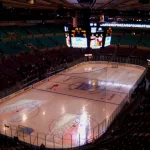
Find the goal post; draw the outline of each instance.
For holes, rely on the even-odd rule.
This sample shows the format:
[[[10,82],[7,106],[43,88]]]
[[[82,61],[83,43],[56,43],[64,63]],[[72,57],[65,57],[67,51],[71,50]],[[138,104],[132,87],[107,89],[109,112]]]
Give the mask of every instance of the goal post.
[[[117,63],[113,63],[111,67],[114,68],[118,68],[118,64]]]

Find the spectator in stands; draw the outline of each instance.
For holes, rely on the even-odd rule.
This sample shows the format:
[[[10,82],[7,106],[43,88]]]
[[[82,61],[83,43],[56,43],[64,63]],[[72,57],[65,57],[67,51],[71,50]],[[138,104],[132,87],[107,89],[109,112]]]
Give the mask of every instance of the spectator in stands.
[[[40,147],[40,150],[45,150],[45,145],[42,143]]]

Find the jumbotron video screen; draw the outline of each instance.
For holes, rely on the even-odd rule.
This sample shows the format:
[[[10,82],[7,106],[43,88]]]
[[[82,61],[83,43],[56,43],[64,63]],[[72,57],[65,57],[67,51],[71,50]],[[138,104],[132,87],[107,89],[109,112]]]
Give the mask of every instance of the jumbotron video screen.
[[[91,26],[91,30],[90,34],[91,32],[90,39],[90,48],[93,49],[97,49],[102,47],[103,45],[103,39],[104,37],[103,32],[104,32],[102,28],[101,27]]]
[[[86,28],[82,27],[68,27],[66,26],[64,27],[66,40],[66,44],[68,47],[79,48],[83,48],[100,49],[101,47],[105,47],[110,45],[111,43],[111,41],[112,29],[107,27],[102,27],[96,23],[90,23],[90,27],[89,32]]]

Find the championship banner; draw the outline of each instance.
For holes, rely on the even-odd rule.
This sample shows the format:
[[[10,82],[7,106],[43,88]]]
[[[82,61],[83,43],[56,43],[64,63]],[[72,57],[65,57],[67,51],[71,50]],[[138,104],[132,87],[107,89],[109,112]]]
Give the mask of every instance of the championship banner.
[[[104,13],[102,11],[100,14],[100,23],[104,23]]]

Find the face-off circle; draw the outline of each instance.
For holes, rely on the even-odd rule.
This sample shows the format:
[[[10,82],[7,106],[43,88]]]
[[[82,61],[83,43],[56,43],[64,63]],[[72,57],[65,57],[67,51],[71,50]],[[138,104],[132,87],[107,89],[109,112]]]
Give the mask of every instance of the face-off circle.
[[[25,122],[25,121],[30,119],[36,116],[39,112],[39,105],[40,105],[44,102],[36,100],[35,101],[31,100],[32,101],[24,100],[23,100],[18,103],[14,105],[6,106],[3,107],[0,111],[0,121],[3,122],[3,121],[8,122]],[[33,113],[30,113],[31,112]]]
[[[69,144],[72,139],[72,144],[76,145],[79,141],[80,138],[80,143],[84,144],[87,140],[88,139],[89,139],[93,136],[93,132],[92,128],[93,128],[98,125],[97,121],[91,118],[90,115],[85,114],[87,113],[84,113],[80,115],[72,114],[67,114],[67,113],[53,120],[49,125],[49,131],[50,131],[49,135],[49,139],[47,139],[51,141],[54,137],[56,143],[59,144],[61,143],[63,137],[64,142],[67,142],[64,144]],[[95,130],[95,137],[98,133],[98,130]]]

